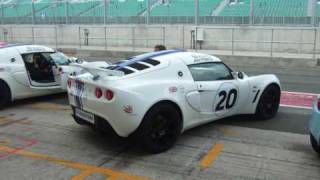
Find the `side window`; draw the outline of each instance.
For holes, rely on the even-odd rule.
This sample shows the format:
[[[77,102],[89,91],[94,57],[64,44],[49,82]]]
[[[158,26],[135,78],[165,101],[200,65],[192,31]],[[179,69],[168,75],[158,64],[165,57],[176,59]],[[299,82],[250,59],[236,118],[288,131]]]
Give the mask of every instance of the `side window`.
[[[211,62],[209,63],[193,64],[188,66],[189,69],[193,77],[194,81],[210,81],[225,80],[229,80],[233,79],[233,77],[231,73],[231,71],[226,65],[221,62]]]

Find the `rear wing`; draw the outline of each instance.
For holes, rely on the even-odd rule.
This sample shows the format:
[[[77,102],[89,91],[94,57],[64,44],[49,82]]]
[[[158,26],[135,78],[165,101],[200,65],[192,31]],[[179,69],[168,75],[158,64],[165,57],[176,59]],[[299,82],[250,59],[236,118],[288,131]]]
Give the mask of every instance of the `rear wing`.
[[[115,70],[103,69],[103,68],[91,65],[89,64],[91,63],[85,64],[79,64],[71,63],[70,66],[77,67],[81,68],[85,70],[94,76],[94,79],[96,79],[100,77],[111,76],[123,76],[125,75],[124,72]]]

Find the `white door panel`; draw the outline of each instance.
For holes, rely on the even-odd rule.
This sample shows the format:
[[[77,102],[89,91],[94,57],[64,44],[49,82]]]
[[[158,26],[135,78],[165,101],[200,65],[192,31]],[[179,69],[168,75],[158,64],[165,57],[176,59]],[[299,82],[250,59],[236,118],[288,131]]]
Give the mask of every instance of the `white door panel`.
[[[186,98],[189,105],[195,110],[199,112],[201,111],[200,95],[201,94],[197,91],[195,91],[187,93]]]

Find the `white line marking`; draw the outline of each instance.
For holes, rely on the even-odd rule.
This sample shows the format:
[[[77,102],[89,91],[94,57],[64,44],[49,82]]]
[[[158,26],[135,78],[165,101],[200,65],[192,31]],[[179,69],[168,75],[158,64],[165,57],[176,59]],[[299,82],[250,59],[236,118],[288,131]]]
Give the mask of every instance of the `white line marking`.
[[[306,109],[311,110],[312,108],[313,107],[301,106],[288,105],[280,104],[281,107],[288,107],[293,108]]]
[[[301,95],[306,95],[315,96],[319,96],[320,94],[310,93],[300,92],[296,92],[282,91],[282,93],[294,94]]]

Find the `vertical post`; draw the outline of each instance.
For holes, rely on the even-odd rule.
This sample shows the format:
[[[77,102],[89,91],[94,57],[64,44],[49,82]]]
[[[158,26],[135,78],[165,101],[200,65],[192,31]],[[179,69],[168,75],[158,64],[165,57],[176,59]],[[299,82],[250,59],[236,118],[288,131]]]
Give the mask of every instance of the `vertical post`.
[[[164,25],[162,29],[163,31],[162,35],[163,33],[163,35],[162,39],[163,37],[162,41],[164,42],[162,42],[165,47],[166,40],[165,42],[166,35],[165,28],[165,27]]]
[[[104,0],[104,25],[108,24],[107,23],[107,19],[108,7],[108,0]]]
[[[250,25],[253,25],[254,23],[254,0],[250,0]]]
[[[231,36],[232,46],[232,55],[234,55],[234,28],[232,28]]]
[[[0,9],[1,7],[0,12],[0,24],[4,24],[4,13],[3,0],[1,0],[0,3]]]
[[[80,50],[81,48],[81,41],[82,43],[81,38],[81,27],[79,25],[78,32],[79,44]]]
[[[196,27],[198,24],[199,10],[199,0],[195,0],[194,3],[195,1],[195,8],[194,6],[195,10],[195,15],[194,18],[196,19],[194,19]]]
[[[197,47],[198,49],[197,45],[198,33],[198,28],[196,25],[195,30],[194,34],[195,32],[194,40],[194,46],[196,53],[198,51]]]
[[[302,52],[302,48],[303,42],[302,43],[303,39],[303,29],[300,29],[300,33],[298,34],[300,34],[299,41],[300,41],[299,46],[299,54],[303,53]]]
[[[272,59],[273,56],[273,48],[274,34],[274,30],[272,27],[271,34],[271,40],[270,44],[271,42],[270,47],[270,55]]]
[[[10,32],[11,36],[10,40],[12,40],[9,42],[13,42],[13,37],[14,39],[13,33],[13,29],[11,25],[10,27]]]
[[[183,24],[182,29],[182,34],[181,32],[182,36],[182,48],[185,49],[185,36],[184,38],[185,34],[184,31],[185,27]]]
[[[135,50],[135,27],[133,27],[131,28],[132,34],[132,48],[134,52]]]
[[[146,24],[149,24],[150,22],[150,10],[151,8],[150,4],[150,0],[146,0],[147,5],[146,3],[147,9],[147,13],[146,20]]]
[[[311,17],[312,21],[311,22],[313,26],[317,26],[316,18],[317,20],[316,16],[317,0],[312,0],[311,14],[312,18]]]
[[[55,28],[55,46],[57,50],[58,47],[58,39],[57,26],[55,26],[54,30]]]
[[[35,44],[34,29],[34,27],[33,25],[31,29],[32,33],[32,44]]]
[[[105,50],[107,50],[107,31],[106,33],[107,29],[105,25],[104,30],[104,34],[105,46]]]
[[[313,50],[313,58],[316,59],[316,56],[317,52],[316,54],[317,48],[317,40],[318,36],[317,38],[318,31],[317,33],[317,28],[314,28],[314,43],[313,47],[314,45]]]
[[[32,0],[31,6],[32,6],[31,10],[32,20],[32,24],[35,24],[36,23],[35,16],[35,12],[34,1]]]
[[[65,1],[65,21],[67,25],[69,22],[69,5],[68,1]]]

